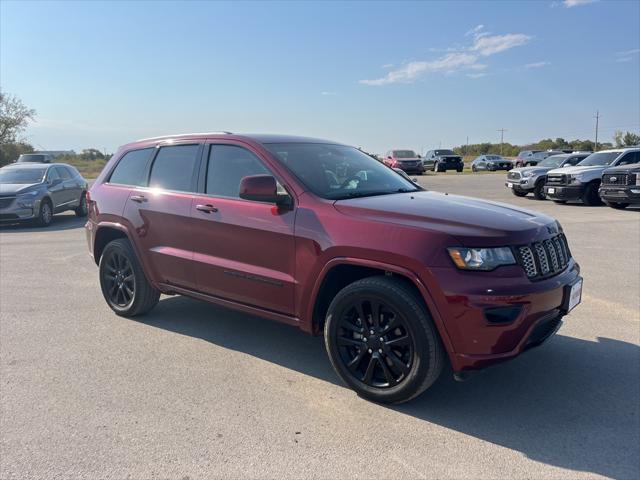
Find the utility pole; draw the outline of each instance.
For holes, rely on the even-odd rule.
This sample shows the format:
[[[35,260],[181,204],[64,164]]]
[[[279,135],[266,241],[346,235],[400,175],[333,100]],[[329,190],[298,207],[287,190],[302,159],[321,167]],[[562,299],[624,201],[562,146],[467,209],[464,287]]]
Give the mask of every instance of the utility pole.
[[[501,143],[500,154],[502,157],[503,151],[503,146],[504,132],[507,131],[509,131],[503,128],[498,130],[500,133],[501,131]]]
[[[594,118],[596,119],[595,130],[595,144],[594,151],[597,152],[598,150],[598,138],[599,118],[599,111],[598,109]]]
[[[468,155],[469,155],[469,138],[467,135],[466,140],[466,145],[465,154]]]

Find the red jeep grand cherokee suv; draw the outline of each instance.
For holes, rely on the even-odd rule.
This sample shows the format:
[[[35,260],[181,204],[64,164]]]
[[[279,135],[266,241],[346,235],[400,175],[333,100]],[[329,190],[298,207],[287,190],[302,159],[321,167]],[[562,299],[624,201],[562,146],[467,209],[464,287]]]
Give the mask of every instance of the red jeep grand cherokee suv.
[[[89,220],[86,226],[88,244],[99,270],[101,289],[108,304],[119,316],[143,315],[157,304],[160,293],[186,295],[293,325],[311,334],[324,334],[327,351],[336,373],[363,397],[383,402],[402,402],[417,396],[436,380],[448,358],[456,376],[510,358],[544,341],[557,330],[563,316],[580,301],[582,281],[558,222],[549,217],[497,203],[424,190],[355,148],[318,139],[262,135],[236,135],[224,133],[183,135],[142,140],[122,147],[107,165],[89,192]]]

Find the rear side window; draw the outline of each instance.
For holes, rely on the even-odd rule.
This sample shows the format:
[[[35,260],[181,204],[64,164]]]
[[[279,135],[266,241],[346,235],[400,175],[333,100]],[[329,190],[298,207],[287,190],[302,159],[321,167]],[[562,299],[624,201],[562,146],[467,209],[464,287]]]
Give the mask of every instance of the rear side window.
[[[628,152],[618,163],[618,165],[625,165],[637,163],[640,163],[640,152]]]
[[[138,150],[134,150],[127,153],[121,158],[111,175],[109,183],[124,185],[139,186],[144,186],[146,183],[145,173],[147,163],[151,155],[153,148]]]
[[[197,156],[199,145],[178,145],[174,146],[161,147],[153,163],[150,176],[149,183],[150,187],[176,191],[191,192],[195,192],[195,173],[198,160]]]
[[[62,167],[55,167],[55,169],[63,180],[67,180],[72,178],[71,174],[70,173],[66,168]]]
[[[212,145],[210,149],[209,160],[207,172],[206,193],[211,195],[228,197],[239,198],[239,188],[241,179],[247,176],[263,174],[270,174],[259,158],[249,151],[241,147],[229,145]]]

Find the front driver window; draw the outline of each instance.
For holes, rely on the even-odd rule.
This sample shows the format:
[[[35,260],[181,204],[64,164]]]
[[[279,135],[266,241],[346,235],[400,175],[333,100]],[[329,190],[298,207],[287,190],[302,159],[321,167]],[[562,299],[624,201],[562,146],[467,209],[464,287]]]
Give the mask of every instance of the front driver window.
[[[211,195],[235,198],[239,198],[239,189],[240,183],[243,177],[270,173],[259,158],[248,150],[242,147],[231,145],[222,145],[211,145],[209,154],[206,183],[206,193]]]

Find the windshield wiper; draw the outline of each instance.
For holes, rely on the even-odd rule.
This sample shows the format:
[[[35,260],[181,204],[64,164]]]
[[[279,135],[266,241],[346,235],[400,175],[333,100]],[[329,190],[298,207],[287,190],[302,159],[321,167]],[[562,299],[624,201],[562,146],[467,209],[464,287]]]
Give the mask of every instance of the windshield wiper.
[[[411,190],[404,188],[398,188],[400,189],[389,191],[377,191],[361,192],[355,191],[346,193],[342,196],[338,197],[337,200],[340,200],[352,198],[359,198],[364,197],[375,196],[388,195],[398,193],[406,193],[418,191],[418,189]]]

